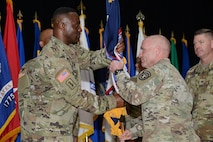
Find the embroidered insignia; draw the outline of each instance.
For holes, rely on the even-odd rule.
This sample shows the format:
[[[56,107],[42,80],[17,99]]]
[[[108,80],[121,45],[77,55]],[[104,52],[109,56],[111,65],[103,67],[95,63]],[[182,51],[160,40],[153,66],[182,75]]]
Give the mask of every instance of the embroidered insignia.
[[[71,79],[69,79],[66,81],[66,85],[72,89],[74,89],[76,86],[75,82]]]
[[[70,72],[66,69],[65,69],[61,71],[56,78],[57,78],[57,80],[61,83],[70,76]]]
[[[139,79],[141,80],[145,80],[150,77],[151,77],[151,72],[146,70],[144,70],[144,72],[143,70],[141,74],[140,72]]]

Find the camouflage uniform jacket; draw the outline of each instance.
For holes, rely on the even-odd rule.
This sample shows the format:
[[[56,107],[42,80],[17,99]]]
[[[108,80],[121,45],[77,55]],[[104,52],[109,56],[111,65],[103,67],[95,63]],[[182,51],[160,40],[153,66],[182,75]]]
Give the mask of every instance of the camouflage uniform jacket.
[[[191,113],[193,102],[193,98],[190,92],[188,87],[180,74],[167,58],[160,61],[154,66],[149,68],[142,71],[136,76],[135,80],[130,80],[124,72],[122,72],[116,75],[117,79],[117,84],[119,88],[119,94],[128,102],[133,105],[141,105],[142,117],[142,124],[139,124],[143,127],[136,128],[138,129],[140,128],[143,134],[143,142],[198,142],[200,141],[199,137],[195,133],[193,126]]]
[[[196,65],[191,68],[187,73],[186,79],[185,79],[194,96],[194,104],[192,114],[193,115],[194,127],[198,135],[200,136],[201,140],[212,141],[213,141],[213,59],[209,65],[202,65],[200,62]]]
[[[77,136],[79,130],[74,127],[78,126],[79,120],[77,112],[78,108],[97,114],[101,114],[108,110],[116,107],[116,99],[112,96],[105,96],[101,97],[95,96],[86,91],[82,91],[80,81],[81,81],[80,74],[80,69],[86,69],[90,68],[94,70],[109,65],[110,61],[106,57],[105,49],[98,51],[93,51],[89,52],[78,45],[66,45],[53,36],[50,41],[42,50],[39,56],[27,62],[20,71],[18,87],[19,101],[19,110],[21,121],[21,129],[22,139],[28,141],[34,140],[37,141],[43,140],[47,137],[58,137],[62,136],[69,137],[69,141],[73,141],[72,135]],[[31,135],[31,138],[26,138]]]

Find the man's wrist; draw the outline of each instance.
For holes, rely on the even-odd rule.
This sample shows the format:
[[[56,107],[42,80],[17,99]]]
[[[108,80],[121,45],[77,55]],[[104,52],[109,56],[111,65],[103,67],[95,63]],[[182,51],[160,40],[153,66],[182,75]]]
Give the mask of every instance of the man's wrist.
[[[114,74],[116,75],[123,71],[123,69],[117,69],[119,70],[115,70]]]

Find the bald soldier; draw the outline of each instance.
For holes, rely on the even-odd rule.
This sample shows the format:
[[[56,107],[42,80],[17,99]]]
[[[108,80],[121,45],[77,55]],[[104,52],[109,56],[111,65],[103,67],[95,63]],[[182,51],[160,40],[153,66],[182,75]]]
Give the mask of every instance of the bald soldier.
[[[129,103],[133,105],[141,105],[142,113],[142,122],[135,125],[136,131],[130,129],[125,131],[120,138],[120,141],[123,142],[128,139],[136,138],[139,133],[143,135],[142,141],[145,142],[198,142],[200,141],[199,137],[195,134],[195,130],[193,129],[193,125],[191,112],[193,104],[193,98],[191,94],[187,85],[177,69],[171,64],[169,59],[170,49],[170,44],[169,40],[165,37],[161,35],[153,35],[145,38],[142,43],[141,50],[139,55],[141,62],[141,64],[145,69],[140,72],[135,78],[134,80],[127,77],[125,72],[122,70],[124,66],[123,61],[112,61],[110,65],[110,70],[115,73],[117,80],[117,84],[119,88],[119,95],[125,100]]]
[[[48,28],[44,30],[40,33],[40,39],[39,44],[42,49],[50,40],[53,35],[53,29],[49,28]]]

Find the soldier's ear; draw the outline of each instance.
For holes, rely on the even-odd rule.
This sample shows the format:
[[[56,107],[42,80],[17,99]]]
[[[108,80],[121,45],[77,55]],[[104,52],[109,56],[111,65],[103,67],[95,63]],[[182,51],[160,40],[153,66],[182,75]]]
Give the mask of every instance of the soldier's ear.
[[[42,49],[44,46],[44,42],[42,41],[40,41],[39,44]]]
[[[156,46],[155,51],[156,56],[161,54],[162,50],[163,49],[159,46]]]

